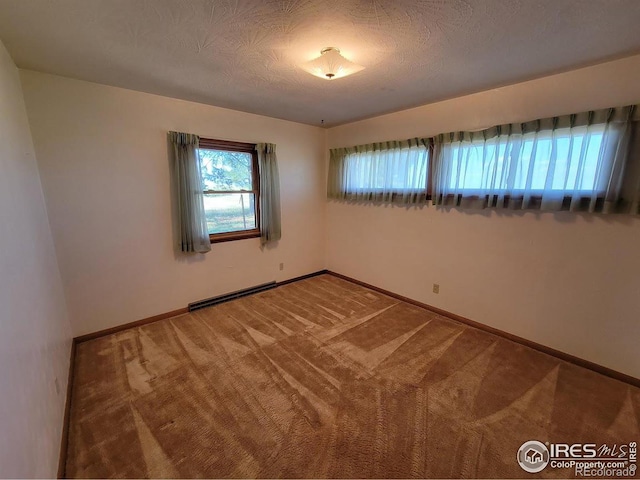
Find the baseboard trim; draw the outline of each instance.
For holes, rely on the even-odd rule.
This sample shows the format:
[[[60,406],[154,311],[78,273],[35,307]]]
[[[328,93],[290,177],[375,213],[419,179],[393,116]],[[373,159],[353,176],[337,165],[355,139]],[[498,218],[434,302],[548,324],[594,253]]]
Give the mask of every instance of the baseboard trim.
[[[364,287],[430,311],[475,328],[495,335],[520,344],[555,357],[559,359],[596,372],[609,377],[640,388],[640,379],[631,376],[592,362],[552,348],[527,339],[447,311],[418,301],[344,275],[329,270],[326,273]]]
[[[74,338],[74,343],[80,343],[116,333],[133,328],[139,327],[148,324],[189,313],[189,306],[157,315],[132,322],[127,323],[106,329],[79,336]],[[316,276],[329,273],[329,270],[321,270],[311,273],[278,282],[277,281],[274,288]],[[235,295],[233,299],[243,296],[237,294],[244,292],[242,291],[226,295]],[[245,295],[251,295],[254,292],[250,292]],[[225,294],[220,297],[226,297]]]
[[[142,319],[95,332],[79,336],[74,339],[77,343],[80,343],[98,338],[123,331],[128,329],[137,327],[162,320],[178,316],[183,314],[188,313],[188,307],[184,307],[179,309]]]
[[[63,418],[63,424],[57,475],[58,480],[66,477],[66,463],[68,448],[70,418],[74,372],[76,349],[76,340],[72,339],[70,355],[70,363],[69,365],[64,413]]]

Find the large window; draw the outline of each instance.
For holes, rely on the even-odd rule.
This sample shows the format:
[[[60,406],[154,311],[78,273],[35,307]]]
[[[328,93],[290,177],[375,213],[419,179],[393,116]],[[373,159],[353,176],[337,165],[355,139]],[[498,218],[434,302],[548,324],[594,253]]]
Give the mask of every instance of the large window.
[[[500,208],[603,213],[623,213],[636,212],[638,197],[637,185],[638,135],[633,133],[639,124],[634,113],[636,107],[620,107],[536,120],[523,123],[506,124],[475,132],[455,132],[434,136],[433,181],[433,202],[437,205],[467,208]]]
[[[395,202],[408,204],[423,203],[430,199],[434,205],[464,208],[498,208],[607,213],[639,213],[640,209],[640,113],[634,105],[546,118],[522,123],[505,124],[478,131],[457,131],[431,137],[330,149],[327,194],[329,198],[352,201]]]
[[[201,168],[204,190],[204,205],[208,231],[211,242],[233,240],[260,236],[259,223],[259,183],[256,146],[252,144],[200,138],[198,153],[201,163]]]
[[[604,194],[607,188],[615,152],[606,152],[607,144],[604,140],[605,125],[595,125],[571,129],[565,129],[514,136],[500,136],[487,140],[482,139],[451,143],[444,146],[444,160],[449,167],[445,179],[449,193],[467,193],[480,195],[487,193],[521,194],[527,192],[533,195],[547,195],[562,196],[580,194]],[[616,132],[610,132],[608,143],[617,143]]]

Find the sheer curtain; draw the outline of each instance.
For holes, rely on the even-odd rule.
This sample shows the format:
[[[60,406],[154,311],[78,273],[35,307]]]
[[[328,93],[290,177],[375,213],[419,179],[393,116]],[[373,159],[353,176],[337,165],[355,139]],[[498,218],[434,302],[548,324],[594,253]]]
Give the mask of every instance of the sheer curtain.
[[[433,203],[439,205],[478,208],[496,207],[501,208],[581,211],[607,213],[612,212],[637,212],[638,189],[633,187],[635,175],[625,175],[631,168],[630,143],[637,113],[634,107],[623,107],[539,120],[520,124],[508,124],[476,132],[455,132],[434,137]]]
[[[256,149],[258,154],[258,162],[260,182],[260,219],[261,245],[281,239],[280,193],[279,175],[277,162],[276,149],[276,145],[268,143],[261,143],[256,145]]]
[[[328,197],[333,199],[380,202],[394,202],[408,204],[427,203],[428,164],[429,154],[429,140],[416,138],[411,140],[383,142],[346,148],[331,149],[328,179]]]
[[[173,166],[173,177],[177,204],[178,224],[181,252],[191,252],[206,253],[211,250],[211,246],[208,232],[203,200],[203,187],[201,173],[200,159],[197,151],[199,143],[199,136],[190,134],[175,132],[169,132],[168,137]]]

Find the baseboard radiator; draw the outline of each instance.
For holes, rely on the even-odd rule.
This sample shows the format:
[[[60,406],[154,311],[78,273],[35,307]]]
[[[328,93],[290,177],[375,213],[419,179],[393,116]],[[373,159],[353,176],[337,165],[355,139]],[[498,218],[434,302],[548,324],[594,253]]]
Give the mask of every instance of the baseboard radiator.
[[[188,311],[193,311],[215,305],[252,294],[272,289],[278,286],[276,282],[272,281],[267,283],[240,290],[230,293],[191,303],[188,306]]]

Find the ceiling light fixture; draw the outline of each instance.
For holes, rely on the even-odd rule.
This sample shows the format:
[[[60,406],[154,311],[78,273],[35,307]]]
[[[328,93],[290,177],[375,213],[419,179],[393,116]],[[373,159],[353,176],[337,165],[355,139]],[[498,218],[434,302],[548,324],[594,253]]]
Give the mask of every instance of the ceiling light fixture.
[[[303,65],[305,70],[314,75],[329,80],[344,77],[359,72],[365,68],[350,61],[340,54],[340,49],[333,47],[328,47],[321,50],[321,56]]]

